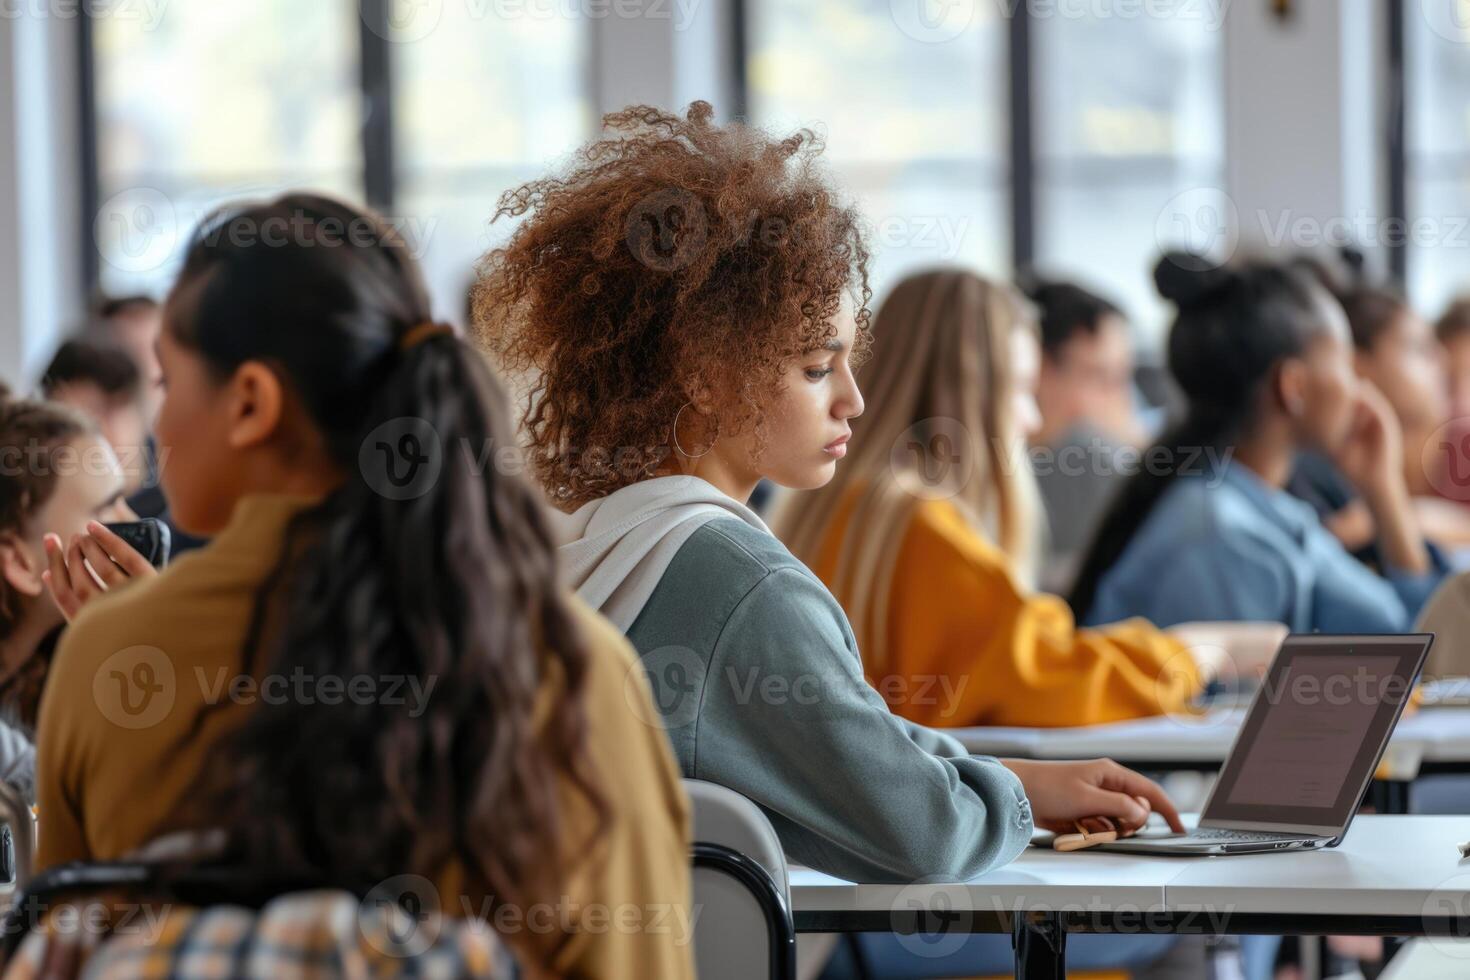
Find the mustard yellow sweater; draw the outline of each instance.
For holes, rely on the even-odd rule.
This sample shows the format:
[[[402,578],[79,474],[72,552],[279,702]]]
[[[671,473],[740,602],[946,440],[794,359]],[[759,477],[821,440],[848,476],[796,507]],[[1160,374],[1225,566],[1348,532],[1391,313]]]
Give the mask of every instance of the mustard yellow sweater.
[[[1179,710],[1200,688],[1198,672],[1184,645],[1140,618],[1095,629],[1079,629],[1066,602],[1056,596],[1030,593],[1017,581],[1006,555],[977,532],[952,502],[936,500],[919,502],[900,545],[889,598],[886,661],[880,677],[867,665],[870,680],[897,713],[924,726],[942,727],[979,725],[1057,727],[1107,723]],[[843,503],[819,549],[813,570],[835,593],[839,547],[858,496],[854,492]]]

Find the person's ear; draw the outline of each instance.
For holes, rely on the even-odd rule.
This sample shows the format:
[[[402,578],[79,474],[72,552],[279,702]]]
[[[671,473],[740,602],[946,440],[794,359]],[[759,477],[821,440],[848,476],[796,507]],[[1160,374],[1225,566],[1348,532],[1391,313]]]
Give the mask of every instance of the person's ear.
[[[280,429],[285,399],[284,389],[278,374],[259,361],[248,361],[238,367],[229,383],[228,400],[230,416],[228,434],[229,445],[237,450],[260,445],[270,439]]]
[[[1276,399],[1282,411],[1293,421],[1300,420],[1306,409],[1308,382],[1308,370],[1305,362],[1296,358],[1288,358],[1281,365],[1277,374],[1275,389]]]
[[[716,410],[717,400],[713,391],[707,383],[701,381],[690,383],[685,385],[686,400],[690,403],[692,410],[702,416],[709,416]]]
[[[42,594],[44,586],[41,576],[45,566],[43,554],[39,554],[18,535],[12,532],[0,534],[0,571],[9,587],[22,595],[35,598]]]

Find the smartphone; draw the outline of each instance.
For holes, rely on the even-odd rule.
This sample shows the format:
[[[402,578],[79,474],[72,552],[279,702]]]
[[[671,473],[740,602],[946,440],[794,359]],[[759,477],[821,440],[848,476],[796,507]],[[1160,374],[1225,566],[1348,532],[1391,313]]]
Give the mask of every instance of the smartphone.
[[[155,568],[162,569],[168,561],[171,544],[171,533],[168,526],[156,518],[147,518],[129,522],[107,523],[103,525],[120,537],[143,556]]]

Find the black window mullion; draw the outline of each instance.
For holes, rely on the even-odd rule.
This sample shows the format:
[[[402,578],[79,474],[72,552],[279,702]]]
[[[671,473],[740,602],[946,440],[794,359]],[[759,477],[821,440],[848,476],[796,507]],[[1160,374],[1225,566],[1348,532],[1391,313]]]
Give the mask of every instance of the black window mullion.
[[[1387,171],[1388,219],[1402,222],[1408,219],[1407,171],[1408,165],[1407,83],[1405,64],[1406,13],[1403,0],[1389,0],[1384,9],[1388,20],[1386,33],[1388,48],[1388,150]],[[1409,251],[1403,237],[1393,236],[1388,245],[1389,266],[1394,279],[1407,286]]]
[[[361,23],[360,28],[360,77],[364,108],[362,135],[364,194],[369,205],[380,210],[392,208],[394,198],[394,143],[389,6],[393,0],[360,0]]]
[[[1010,161],[1012,200],[1012,258],[1015,269],[1028,269],[1035,260],[1035,204],[1033,121],[1031,18],[1028,3],[1017,4],[1009,23],[1009,61]]]
[[[730,118],[741,121],[748,121],[749,103],[747,59],[749,55],[748,0],[730,0],[729,7],[731,12],[730,29],[731,85],[734,102],[730,107]]]
[[[96,220],[101,207],[97,120],[96,69],[93,19],[84,6],[77,17],[78,111],[78,143],[80,155],[80,268],[84,295],[93,295],[100,290],[100,252],[95,233]]]

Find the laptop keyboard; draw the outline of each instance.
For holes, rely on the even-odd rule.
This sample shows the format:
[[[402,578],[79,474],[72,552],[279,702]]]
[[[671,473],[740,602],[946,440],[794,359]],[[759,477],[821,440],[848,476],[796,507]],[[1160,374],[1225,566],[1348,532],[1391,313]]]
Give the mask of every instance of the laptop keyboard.
[[[1217,829],[1199,829],[1188,835],[1193,840],[1216,841],[1266,841],[1286,839],[1292,839],[1292,835]]]

